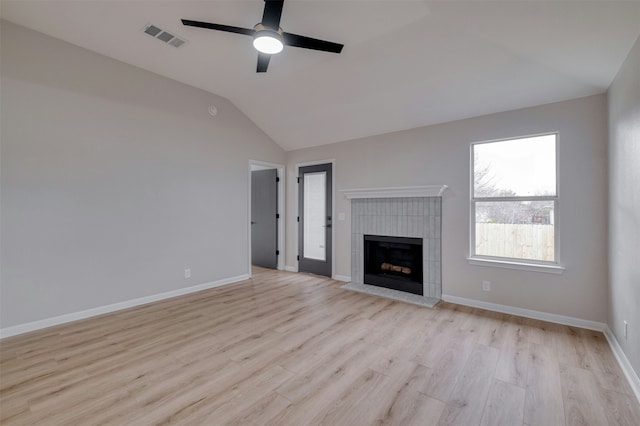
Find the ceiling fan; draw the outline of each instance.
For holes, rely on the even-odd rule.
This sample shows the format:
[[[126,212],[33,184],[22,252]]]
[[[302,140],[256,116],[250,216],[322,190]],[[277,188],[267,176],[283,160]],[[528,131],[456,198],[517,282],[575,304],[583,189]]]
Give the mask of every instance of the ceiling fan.
[[[257,73],[266,72],[271,56],[280,52],[285,45],[334,53],[341,53],[344,44],[340,44],[285,32],[279,27],[284,0],[265,0],[265,4],[262,21],[254,26],[253,29],[182,19],[183,25],[253,36],[253,46],[258,50]]]

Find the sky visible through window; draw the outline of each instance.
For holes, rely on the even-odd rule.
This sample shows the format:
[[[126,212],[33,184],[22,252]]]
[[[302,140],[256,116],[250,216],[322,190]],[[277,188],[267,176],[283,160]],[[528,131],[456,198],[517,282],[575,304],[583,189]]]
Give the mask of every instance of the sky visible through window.
[[[473,144],[473,166],[474,196],[472,213],[475,217],[474,236],[476,255],[551,262],[555,262],[555,245],[556,175],[556,134],[528,137],[501,141]]]
[[[484,196],[551,196],[556,195],[556,152],[555,146],[556,134],[547,135],[497,142],[474,144],[474,171],[476,196],[480,195],[479,186],[483,184],[491,187],[490,191],[482,191]],[[482,176],[483,183],[479,182],[479,172]]]

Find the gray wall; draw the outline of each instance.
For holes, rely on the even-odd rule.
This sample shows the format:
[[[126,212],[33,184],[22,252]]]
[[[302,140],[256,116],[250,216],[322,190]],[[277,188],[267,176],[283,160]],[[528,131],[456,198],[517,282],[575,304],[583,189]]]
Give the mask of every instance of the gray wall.
[[[335,158],[334,180],[337,192],[335,196],[336,219],[340,212],[346,213],[346,221],[334,221],[336,275],[350,276],[350,204],[339,191],[343,189],[441,184],[450,186],[444,195],[442,209],[442,278],[443,294],[603,322],[607,319],[607,182],[607,115],[605,94],[585,98],[469,119],[313,148],[288,152],[287,265],[295,266],[296,197],[295,163]],[[469,167],[471,142],[535,134],[559,131],[560,190],[560,257],[567,270],[561,275],[469,265],[466,259],[469,253]],[[492,282],[492,292],[481,292],[481,282],[484,278]]]
[[[640,373],[640,39],[638,39],[609,90],[608,96],[609,118],[609,260],[610,267],[609,284],[609,326],[636,372]],[[626,319],[629,325],[628,339],[624,339],[624,328],[623,323]]]
[[[247,210],[248,158],[284,164],[286,154],[227,100],[2,21],[1,108],[1,242],[0,327],[6,327],[248,273]],[[336,158],[336,189],[433,184],[450,185],[443,201],[443,290],[446,294],[598,321],[607,319],[607,216],[606,99],[602,95],[291,152],[287,156],[287,265],[295,266],[295,163]],[[558,275],[474,266],[467,264],[469,221],[469,142],[540,133],[560,131],[561,259],[568,271]],[[638,278],[638,237],[630,238],[630,230],[638,231],[638,187],[638,157],[629,140],[638,135],[638,54],[634,63],[629,60],[611,89],[609,100],[611,120],[611,296],[609,322],[637,370],[639,357],[621,337],[620,318],[628,320],[637,349],[638,335]],[[350,276],[350,216],[348,200],[336,193],[336,213],[346,212],[346,221],[335,221],[336,274]],[[490,294],[480,291],[483,278],[493,281]],[[220,114],[214,119],[207,114],[208,105],[217,105]],[[192,279],[184,280],[182,270],[192,268]],[[635,105],[635,122],[630,108]]]
[[[2,58],[1,71],[1,249],[0,324],[2,328],[245,274],[247,270],[248,238],[247,219],[249,159],[285,163],[285,153],[227,100],[3,21],[1,25]],[[212,118],[206,110],[212,104],[218,108],[218,117]],[[192,279],[184,279],[184,268],[191,268]]]

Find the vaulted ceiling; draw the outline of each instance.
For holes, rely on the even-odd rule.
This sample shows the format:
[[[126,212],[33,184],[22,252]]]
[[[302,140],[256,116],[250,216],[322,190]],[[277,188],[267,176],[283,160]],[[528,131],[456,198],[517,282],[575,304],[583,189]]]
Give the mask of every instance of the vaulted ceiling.
[[[640,1],[406,1],[336,0],[332,1],[286,0],[280,26],[286,31],[345,44],[341,55],[289,47],[271,59],[268,73],[256,74],[256,52],[247,36],[182,26],[181,18],[252,28],[262,18],[263,0],[203,1],[179,0],[131,1],[113,0],[73,1],[1,0],[1,18],[229,99],[283,148],[291,150],[595,94],[605,92],[640,33]],[[176,49],[143,33],[146,24],[153,24],[187,40],[188,44]]]

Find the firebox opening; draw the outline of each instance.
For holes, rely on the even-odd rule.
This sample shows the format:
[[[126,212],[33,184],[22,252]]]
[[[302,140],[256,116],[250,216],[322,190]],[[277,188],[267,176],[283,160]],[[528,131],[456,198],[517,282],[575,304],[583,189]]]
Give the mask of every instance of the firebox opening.
[[[372,235],[364,235],[364,283],[420,295],[424,295],[423,286],[423,269],[422,238],[391,237]]]

